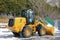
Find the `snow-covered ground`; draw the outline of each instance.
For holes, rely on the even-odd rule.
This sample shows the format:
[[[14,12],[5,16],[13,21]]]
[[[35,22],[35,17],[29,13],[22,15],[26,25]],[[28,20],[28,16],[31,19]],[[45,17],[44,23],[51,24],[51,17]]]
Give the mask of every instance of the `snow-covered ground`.
[[[6,23],[3,25],[1,25],[3,23],[0,23],[0,36],[0,40],[52,40],[53,39],[54,40],[56,36],[57,37],[60,37],[60,31],[55,33],[55,35],[53,36],[48,35],[42,36],[38,36],[36,33],[36,35],[29,38],[24,38],[20,37],[22,38],[14,37],[13,33],[8,29],[4,27],[6,26],[3,26],[8,24]]]

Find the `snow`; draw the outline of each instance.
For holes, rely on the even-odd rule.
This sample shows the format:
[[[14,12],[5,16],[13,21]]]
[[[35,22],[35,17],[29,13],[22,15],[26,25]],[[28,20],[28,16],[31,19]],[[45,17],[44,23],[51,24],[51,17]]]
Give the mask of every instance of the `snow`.
[[[8,23],[0,23],[0,26],[4,25],[8,25]]]
[[[52,37],[54,36],[47,35],[39,37],[38,35],[33,36],[29,38],[22,38],[14,37],[13,33],[11,32],[12,31],[6,28],[3,28],[6,26],[2,25],[1,24],[3,23],[0,23],[1,27],[0,25],[0,40],[40,40],[38,39],[43,40],[48,38],[45,37]],[[58,33],[58,32],[57,31],[57,33]]]
[[[13,33],[10,30],[6,28],[3,28],[3,25],[2,28],[0,28],[0,40],[9,40],[10,39],[11,40],[11,38],[13,38]],[[13,40],[13,39],[12,40]]]

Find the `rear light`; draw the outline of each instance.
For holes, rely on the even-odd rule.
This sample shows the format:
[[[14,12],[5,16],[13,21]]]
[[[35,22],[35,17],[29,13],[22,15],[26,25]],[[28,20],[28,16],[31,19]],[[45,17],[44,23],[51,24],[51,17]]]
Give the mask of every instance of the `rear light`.
[[[8,26],[12,27],[14,24],[14,19],[9,19],[9,21]]]

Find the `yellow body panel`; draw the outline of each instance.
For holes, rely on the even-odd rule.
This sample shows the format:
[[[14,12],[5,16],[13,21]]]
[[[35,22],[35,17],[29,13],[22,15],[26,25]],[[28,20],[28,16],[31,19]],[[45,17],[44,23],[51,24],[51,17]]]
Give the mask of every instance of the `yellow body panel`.
[[[22,31],[22,30],[26,23],[26,19],[22,17],[18,17],[16,18],[15,18],[13,27],[9,27],[8,25],[9,30],[10,28],[13,32],[17,32],[17,33]]]
[[[47,25],[46,29],[46,33],[52,35],[54,35],[54,27],[48,27]]]
[[[26,23],[26,19],[24,18],[16,18],[14,26],[16,27],[17,32],[22,31],[22,30]]]

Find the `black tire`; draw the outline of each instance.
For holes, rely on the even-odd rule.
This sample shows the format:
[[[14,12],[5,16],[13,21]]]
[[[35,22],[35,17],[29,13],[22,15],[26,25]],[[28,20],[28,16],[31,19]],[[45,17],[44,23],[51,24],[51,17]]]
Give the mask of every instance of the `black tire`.
[[[20,37],[23,37],[21,32],[19,32]]]
[[[27,38],[32,36],[32,30],[29,26],[25,26],[23,29],[22,34],[23,37]],[[26,30],[29,30],[30,32],[30,34],[28,35],[26,34]]]
[[[20,36],[19,33],[13,32],[14,36],[15,37],[19,37]]]
[[[45,35],[46,33],[46,29],[44,27],[40,26],[39,27],[41,28],[38,28],[38,35],[41,36]],[[43,33],[42,31],[43,29]]]

